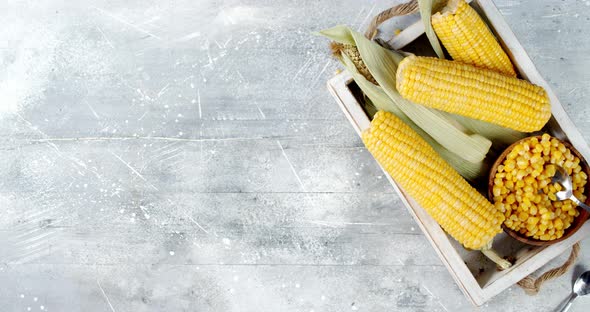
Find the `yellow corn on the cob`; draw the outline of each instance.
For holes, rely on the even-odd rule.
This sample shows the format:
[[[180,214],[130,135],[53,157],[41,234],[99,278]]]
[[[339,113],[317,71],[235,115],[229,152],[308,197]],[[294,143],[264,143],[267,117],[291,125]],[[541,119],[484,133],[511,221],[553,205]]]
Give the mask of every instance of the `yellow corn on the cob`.
[[[416,103],[444,111],[492,123],[519,131],[528,132],[540,130],[547,122],[551,116],[551,111],[549,98],[546,92],[542,87],[534,85],[526,81],[504,75],[491,70],[478,68],[468,64],[428,57],[417,57],[413,55],[406,58],[399,64],[396,75],[396,86],[400,94],[405,98]]]
[[[431,19],[433,28],[438,37],[451,56],[454,60],[484,68],[494,70],[510,76],[516,76],[516,73],[510,60],[485,23],[474,9],[463,0],[450,0],[446,7],[440,12],[433,15]]]
[[[472,249],[482,249],[489,245],[496,234],[500,233],[504,215],[470,185],[435,152],[430,145],[408,126],[399,119],[389,112],[379,111],[374,117],[370,129],[364,132],[362,136],[363,141],[375,158],[400,186],[426,210],[442,227],[450,235],[466,247]]]

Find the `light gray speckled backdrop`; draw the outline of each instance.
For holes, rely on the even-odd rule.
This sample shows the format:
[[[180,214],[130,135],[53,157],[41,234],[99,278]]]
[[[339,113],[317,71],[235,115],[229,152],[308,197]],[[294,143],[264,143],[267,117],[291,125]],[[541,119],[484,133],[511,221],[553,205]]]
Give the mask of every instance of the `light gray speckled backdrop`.
[[[7,0],[0,2],[0,311],[15,311],[469,311],[473,309],[453,281],[326,90],[325,83],[339,66],[328,55],[325,39],[312,36],[310,32],[341,23],[363,29],[370,17],[390,5],[392,1],[329,0],[325,1],[179,0],[22,1]],[[586,138],[590,141],[590,44],[588,40],[590,0],[496,0],[497,5]],[[480,311],[549,311],[569,294],[571,274],[549,284],[538,297],[528,297],[515,286],[488,303]],[[590,267],[590,244],[584,241],[580,264]],[[590,300],[579,300],[571,311],[587,311]]]

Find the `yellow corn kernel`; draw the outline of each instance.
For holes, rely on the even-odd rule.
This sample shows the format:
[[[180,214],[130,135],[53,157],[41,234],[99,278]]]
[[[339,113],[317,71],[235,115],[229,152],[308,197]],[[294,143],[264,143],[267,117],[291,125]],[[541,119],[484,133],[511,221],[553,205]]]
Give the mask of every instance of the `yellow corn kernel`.
[[[557,230],[555,233],[556,234],[558,238],[562,236],[563,236],[565,227],[564,228],[564,229]]]
[[[563,225],[564,225],[562,220],[558,218],[554,221],[554,225],[555,229],[559,230],[563,229]]]
[[[524,189],[525,193],[533,195],[533,199],[534,198],[534,194],[533,193],[535,190],[533,186],[534,185],[528,184],[525,183],[525,185]]]
[[[552,138],[549,134],[545,133],[543,133],[541,137],[542,140],[541,143],[545,143],[549,142]]]
[[[514,194],[509,194],[506,198],[506,203],[509,204],[513,204],[516,200]]]
[[[501,201],[495,201],[494,205],[497,210],[503,212],[503,214],[506,210],[506,206],[505,204],[500,202]]]
[[[555,175],[556,171],[556,167],[553,165],[549,165],[545,167],[545,176],[549,177],[553,177]]]
[[[527,228],[528,232],[533,232],[534,228],[535,230],[536,228],[535,224],[530,224],[530,223],[526,225],[526,230]]]
[[[514,181],[514,175],[516,175],[511,172],[507,172],[506,175],[506,177],[505,177],[507,181],[508,182],[509,182],[513,183]]]
[[[551,216],[552,213],[544,213],[546,214],[542,214],[541,217],[544,220],[548,220],[552,219]]]
[[[536,179],[535,178],[531,176],[527,176],[524,180],[525,184],[531,186],[536,183]]]
[[[501,194],[501,187],[497,186],[494,186],[493,189],[493,195],[496,196],[500,196]]]
[[[575,183],[580,184],[582,181],[581,175],[577,173],[576,173],[574,174],[573,174],[572,178],[572,182]]]
[[[585,188],[582,187],[578,189],[573,190],[579,200],[583,202],[587,202],[587,196],[583,193],[581,193],[585,191]]]
[[[545,231],[547,229],[547,225],[543,223],[542,222],[539,226],[539,230],[541,231]]]
[[[524,169],[528,167],[529,166],[529,162],[526,159],[522,158],[518,158],[517,161],[517,167],[520,169]]]
[[[542,179],[539,181],[538,188],[541,189],[545,188],[549,184],[550,180],[546,179]]]
[[[512,190],[514,187],[514,182],[511,180],[506,180],[505,185],[506,188],[510,190]]]

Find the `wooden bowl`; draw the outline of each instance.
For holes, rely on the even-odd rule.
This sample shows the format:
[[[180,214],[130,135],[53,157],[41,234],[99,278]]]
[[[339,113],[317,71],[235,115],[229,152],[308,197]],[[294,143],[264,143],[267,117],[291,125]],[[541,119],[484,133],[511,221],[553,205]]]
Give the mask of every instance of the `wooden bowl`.
[[[517,240],[530,245],[539,246],[547,246],[565,240],[575,233],[590,217],[590,213],[578,206],[577,209],[580,213],[573,221],[569,228],[565,230],[563,236],[555,240],[545,241],[534,239],[511,229],[502,224],[503,230],[510,236]],[[502,164],[511,150],[517,145],[523,141],[536,137],[541,141],[541,136],[531,136],[518,141],[509,146],[498,158],[493,165],[490,172],[488,184],[488,197],[493,204],[493,192],[494,178],[497,172],[498,166]],[[577,150],[569,143],[561,141],[574,155],[580,159],[580,164],[590,180],[590,168],[587,162]],[[586,204],[590,204],[590,181],[588,181],[585,187],[585,193],[587,197]]]

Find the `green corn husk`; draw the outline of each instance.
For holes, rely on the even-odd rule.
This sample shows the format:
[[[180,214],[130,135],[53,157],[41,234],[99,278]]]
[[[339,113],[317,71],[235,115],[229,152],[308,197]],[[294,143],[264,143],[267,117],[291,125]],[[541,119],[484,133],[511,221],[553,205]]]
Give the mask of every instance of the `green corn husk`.
[[[373,77],[393,103],[397,107],[419,127],[445,148],[463,159],[473,163],[479,163],[484,159],[491,146],[492,142],[480,135],[466,133],[457,127],[455,121],[450,118],[449,114],[445,113],[410,102],[401,97],[395,87],[395,76],[397,64],[405,57],[398,52],[390,51],[367,39],[359,33],[351,30],[343,25],[334,27],[319,33],[339,43],[356,45],[363,61]]]
[[[519,140],[528,136],[529,134],[486,122],[484,121],[473,119],[466,117],[452,114],[452,118],[472,133],[477,133],[487,138],[493,142],[493,148],[502,149]]]
[[[379,111],[370,99],[367,97],[363,103],[361,105],[367,114],[367,115],[371,121],[372,120],[375,114]]]
[[[439,58],[444,59],[444,52],[431,24],[431,17],[433,12],[437,12],[446,4],[447,0],[418,0],[419,9],[421,17],[422,22],[424,26],[426,36],[427,36],[433,49]]]

